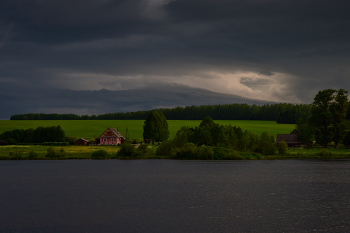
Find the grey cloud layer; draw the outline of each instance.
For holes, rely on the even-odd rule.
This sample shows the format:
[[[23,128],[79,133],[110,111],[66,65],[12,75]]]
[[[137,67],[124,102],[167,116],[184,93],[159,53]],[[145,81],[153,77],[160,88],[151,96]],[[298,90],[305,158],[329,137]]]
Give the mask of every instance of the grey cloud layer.
[[[213,73],[235,75],[238,71],[262,75],[261,80],[269,78],[268,83],[277,85],[281,90],[271,88],[264,94],[272,100],[284,100],[310,102],[318,90],[328,88],[342,88],[349,89],[350,58],[350,4],[346,1],[280,1],[274,0],[264,1],[250,0],[246,1],[178,0],[174,1],[154,0],[131,0],[125,1],[103,0],[96,1],[52,0],[20,0],[16,1],[1,1],[0,6],[0,84],[7,84],[10,90],[15,91],[17,83],[25,85],[29,88],[71,88],[84,82],[77,90],[94,90],[96,79],[101,79],[101,88],[108,88],[108,85],[128,89],[139,88],[142,82],[182,83],[183,77],[196,77],[215,80]],[[71,82],[73,78],[85,76],[77,81]],[[243,88],[245,82],[238,82]],[[208,84],[207,89],[211,90],[212,85]]]

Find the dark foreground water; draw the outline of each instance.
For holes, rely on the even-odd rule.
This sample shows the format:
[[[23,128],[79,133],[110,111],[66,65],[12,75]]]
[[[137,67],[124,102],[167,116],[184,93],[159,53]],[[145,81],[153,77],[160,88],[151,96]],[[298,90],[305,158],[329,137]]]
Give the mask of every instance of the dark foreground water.
[[[0,232],[156,232],[350,232],[350,160],[323,161],[315,160],[259,161],[209,161],[137,160],[130,161],[112,160],[66,160],[64,161],[0,161]]]

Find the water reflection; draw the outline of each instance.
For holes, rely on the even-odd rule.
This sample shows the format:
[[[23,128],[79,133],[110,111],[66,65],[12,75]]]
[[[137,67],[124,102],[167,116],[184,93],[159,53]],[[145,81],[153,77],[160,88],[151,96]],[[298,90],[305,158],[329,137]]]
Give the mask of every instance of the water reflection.
[[[0,220],[1,232],[185,232],[302,232],[317,231],[348,232],[350,224],[349,218],[350,160],[336,160],[324,161],[318,160],[254,161],[194,161],[148,160],[127,161],[113,160],[73,160],[71,161],[0,161],[0,207]]]

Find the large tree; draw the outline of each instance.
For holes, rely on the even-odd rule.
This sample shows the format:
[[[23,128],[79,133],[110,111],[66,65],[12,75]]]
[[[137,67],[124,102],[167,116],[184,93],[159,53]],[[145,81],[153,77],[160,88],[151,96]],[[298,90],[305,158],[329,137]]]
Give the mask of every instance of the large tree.
[[[341,142],[344,136],[344,130],[346,127],[346,112],[348,107],[349,101],[347,97],[347,91],[340,89],[338,91],[333,89],[328,89],[321,91],[315,96],[311,111],[311,116],[309,120],[310,125],[313,127],[315,135],[316,142],[326,148],[330,142],[334,141],[337,149],[339,142]]]
[[[319,92],[315,97],[312,105],[310,121],[308,122],[312,125],[314,129],[316,142],[321,145],[327,148],[328,144],[332,141],[332,128],[333,118],[332,114],[330,110],[330,105],[334,98],[334,94],[336,91],[332,89],[327,89]]]
[[[309,148],[312,147],[313,143],[314,135],[314,130],[312,126],[313,125],[308,124],[307,120],[303,119],[305,118],[300,118],[297,122],[296,126],[295,127],[295,132],[297,135],[298,140],[299,140],[305,145]]]
[[[152,139],[152,140],[157,142],[161,142],[168,139],[169,135],[168,123],[163,113],[158,111],[151,111],[148,117],[144,123],[143,129],[144,129],[143,135],[144,139]]]
[[[348,92],[342,89],[339,89],[334,97],[334,102],[331,103],[330,108],[331,111],[333,116],[333,140],[335,144],[335,148],[338,148],[338,144],[343,141],[343,139],[345,136],[345,130],[346,130],[348,126],[346,118],[348,106],[349,104],[348,96]]]

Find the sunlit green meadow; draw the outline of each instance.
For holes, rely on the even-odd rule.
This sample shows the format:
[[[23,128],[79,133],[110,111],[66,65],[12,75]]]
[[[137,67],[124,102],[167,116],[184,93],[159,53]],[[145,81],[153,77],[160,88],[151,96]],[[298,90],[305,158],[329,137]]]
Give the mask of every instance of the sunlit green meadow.
[[[126,130],[128,130],[129,138],[132,139],[142,140],[143,128],[144,120],[34,120],[14,121],[4,120],[0,122],[0,133],[10,130],[17,129],[22,129],[35,128],[41,126],[53,126],[60,125],[65,132],[67,136],[80,138],[81,137],[90,140],[94,140],[95,137],[99,137],[107,127],[115,127],[122,135],[126,136]],[[217,120],[216,123],[226,125],[238,126],[245,130],[249,130],[258,135],[264,132],[267,132],[276,137],[276,134],[281,133],[289,133],[294,129],[294,125],[286,124],[278,124],[272,121],[253,121]],[[48,146],[0,146],[0,156],[4,159],[51,159],[46,157]],[[63,148],[64,152],[64,159],[89,159],[94,151],[101,149],[106,149],[111,158],[115,156],[120,147],[116,146],[57,146],[53,148],[58,151]],[[170,134],[170,138],[173,138],[178,130],[183,126],[194,127],[199,126],[201,120],[168,120]],[[30,153],[35,155],[35,158],[31,158]]]
[[[41,126],[55,126],[60,125],[65,132],[67,136],[75,137],[92,138],[99,137],[107,127],[114,127],[124,136],[126,136],[126,129],[128,129],[130,139],[143,139],[143,128],[144,120],[17,120],[12,121],[6,120],[2,120],[0,123],[0,133],[14,129],[22,129],[35,128]],[[291,132],[295,126],[291,124],[278,124],[274,121],[260,121],[238,120],[215,120],[214,122],[224,125],[230,124],[233,126],[239,126],[244,130],[248,130],[258,135],[264,132],[267,132],[275,137],[278,134],[286,134]],[[173,138],[178,130],[183,126],[194,127],[199,126],[201,120],[168,120],[170,136],[168,137]]]

